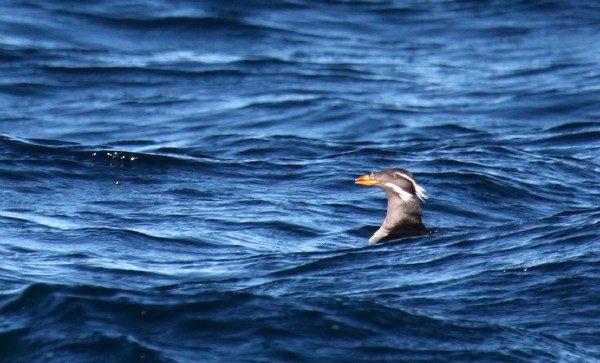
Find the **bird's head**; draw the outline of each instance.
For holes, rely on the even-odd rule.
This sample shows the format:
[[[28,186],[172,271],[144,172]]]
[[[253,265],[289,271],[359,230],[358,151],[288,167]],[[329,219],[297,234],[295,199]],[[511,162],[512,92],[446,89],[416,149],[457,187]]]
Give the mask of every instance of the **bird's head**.
[[[418,199],[423,200],[427,199],[425,193],[425,189],[420,186],[414,181],[412,173],[406,170],[397,168],[388,169],[363,175],[355,179],[356,184],[368,186],[379,186],[387,193],[391,193],[399,196],[401,200],[407,203],[412,203]]]

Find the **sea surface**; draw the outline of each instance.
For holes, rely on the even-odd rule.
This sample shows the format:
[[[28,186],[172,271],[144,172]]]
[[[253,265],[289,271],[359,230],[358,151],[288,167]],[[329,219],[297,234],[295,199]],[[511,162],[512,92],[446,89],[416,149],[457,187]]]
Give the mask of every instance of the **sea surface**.
[[[230,1],[130,0],[74,1],[3,0],[0,9],[0,363],[77,362],[600,362],[600,3],[591,1],[236,0]],[[385,217],[386,201],[383,191],[353,184],[358,175],[391,167],[407,168],[427,191],[428,201],[422,204],[424,223],[440,233],[372,246],[367,241]]]

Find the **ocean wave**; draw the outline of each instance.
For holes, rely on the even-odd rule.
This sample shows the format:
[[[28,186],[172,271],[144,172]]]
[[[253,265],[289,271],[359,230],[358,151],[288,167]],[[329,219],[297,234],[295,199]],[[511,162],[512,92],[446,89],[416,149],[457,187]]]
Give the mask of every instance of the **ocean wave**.
[[[269,341],[270,347],[268,356],[274,359],[292,355],[299,359],[316,359],[324,358],[344,360],[350,350],[358,361],[369,361],[373,354],[383,355],[389,358],[410,356],[421,359],[448,358],[463,360],[506,360],[540,358],[556,360],[567,355],[592,358],[593,354],[583,354],[572,345],[547,334],[532,334],[528,331],[495,324],[478,323],[424,315],[416,311],[403,309],[365,299],[302,299],[294,301],[245,293],[211,293],[191,299],[172,296],[172,303],[167,305],[139,300],[135,293],[87,286],[72,287],[39,284],[29,286],[10,302],[4,301],[1,308],[3,314],[19,315],[24,322],[30,315],[45,316],[45,321],[52,324],[54,333],[61,336],[60,342],[48,338],[41,329],[31,338],[43,348],[27,357],[36,360],[41,351],[48,359],[57,358],[82,359],[95,356],[99,350],[111,346],[111,353],[120,359],[127,356],[134,361],[149,359],[160,361],[187,361],[194,358],[177,352],[191,348],[189,341],[195,341],[194,349],[206,352],[206,359],[226,359],[233,354],[217,342],[225,340],[242,343],[250,338],[253,344],[241,344],[235,354],[251,359],[265,356],[261,346]],[[15,326],[2,332],[2,340],[14,342],[10,349],[16,350],[25,346],[21,339],[24,331]],[[414,346],[394,349],[381,344],[379,337],[391,333],[398,339],[410,339]],[[289,341],[302,342],[318,349],[303,351]],[[125,325],[115,327],[110,320],[116,315]],[[143,331],[154,334],[138,335]],[[531,351],[530,346],[539,347]]]
[[[0,4],[3,36],[0,42],[0,100],[4,113],[0,117],[0,257],[1,360],[13,362],[144,361],[172,362],[223,361],[434,361],[553,362],[598,360],[598,298],[599,145],[597,53],[595,49],[599,6],[549,1],[497,3],[424,1],[288,1],[269,3],[242,1],[192,3],[109,0],[75,6],[64,1]],[[392,167],[409,169],[430,198],[421,204],[424,223],[438,233],[371,246],[367,241],[386,216],[386,195],[382,190],[353,184],[357,175]]]

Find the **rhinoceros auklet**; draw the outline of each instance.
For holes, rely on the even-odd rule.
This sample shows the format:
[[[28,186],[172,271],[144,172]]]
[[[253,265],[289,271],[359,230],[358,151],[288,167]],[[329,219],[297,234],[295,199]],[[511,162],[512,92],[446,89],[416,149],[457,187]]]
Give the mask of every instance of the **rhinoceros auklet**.
[[[361,176],[354,180],[356,184],[368,186],[378,186],[386,192],[388,200],[387,213],[386,217],[381,226],[373,235],[369,240],[370,243],[376,243],[383,242],[402,237],[417,236],[435,232],[425,227],[421,219],[422,211],[418,200],[426,200],[425,189],[419,186],[415,181],[412,174],[406,170],[397,168],[393,168],[367,174]]]

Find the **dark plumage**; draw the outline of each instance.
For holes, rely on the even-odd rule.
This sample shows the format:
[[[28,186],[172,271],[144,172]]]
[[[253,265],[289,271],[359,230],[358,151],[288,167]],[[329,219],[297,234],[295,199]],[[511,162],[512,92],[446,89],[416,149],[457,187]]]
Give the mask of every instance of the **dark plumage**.
[[[426,200],[425,190],[415,182],[412,173],[404,169],[394,168],[371,173],[360,176],[355,181],[356,184],[371,186],[379,186],[386,192],[388,200],[387,213],[382,225],[373,235],[368,242],[375,243],[383,242],[402,237],[415,236],[433,233],[430,229],[426,228],[421,219],[422,211],[418,200]]]

